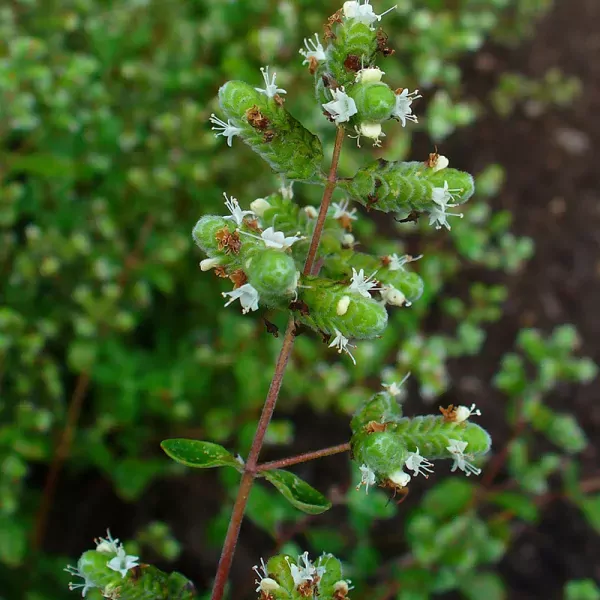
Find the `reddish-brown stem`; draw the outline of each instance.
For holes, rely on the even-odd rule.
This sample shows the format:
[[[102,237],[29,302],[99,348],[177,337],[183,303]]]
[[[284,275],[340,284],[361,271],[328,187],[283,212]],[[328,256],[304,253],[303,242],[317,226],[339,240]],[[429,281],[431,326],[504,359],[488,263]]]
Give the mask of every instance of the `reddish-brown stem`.
[[[294,320],[290,318],[285,334],[273,377],[257,427],[255,435],[240,484],[222,550],[212,591],[211,600],[221,600],[226,586],[250,491],[257,473],[258,459],[267,429],[274,411],[281,386],[285,369],[293,348],[295,325]],[[325,188],[319,213],[304,268],[304,274],[310,274],[313,268],[327,212],[337,180],[337,171],[344,134],[343,128],[338,128],[337,132],[330,170]]]
[[[344,443],[338,445],[311,452],[269,462],[258,465],[256,471],[260,472],[283,468],[324,457],[350,451],[350,443]]]
[[[307,275],[311,274],[315,265],[315,261],[319,244],[331,198],[337,182],[337,171],[344,135],[344,129],[340,127],[337,131],[331,165],[325,188],[321,205],[304,268],[303,274]]]

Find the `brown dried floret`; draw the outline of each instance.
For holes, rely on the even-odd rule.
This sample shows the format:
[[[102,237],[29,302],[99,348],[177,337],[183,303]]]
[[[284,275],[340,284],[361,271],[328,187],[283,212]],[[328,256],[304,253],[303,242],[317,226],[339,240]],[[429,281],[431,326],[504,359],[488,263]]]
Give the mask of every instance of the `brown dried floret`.
[[[364,431],[367,433],[371,433],[382,432],[386,431],[387,427],[387,423],[381,423],[373,420],[367,423],[364,427]]]
[[[214,270],[215,275],[221,278],[228,278],[229,276],[224,266],[216,266]]]
[[[262,130],[266,130],[270,123],[269,119],[262,114],[258,106],[254,105],[246,111],[246,117],[250,125],[257,129]]]
[[[348,54],[346,58],[343,63],[346,70],[351,71],[357,72],[361,70],[361,60],[359,56],[352,54]]]
[[[245,273],[242,269],[237,269],[229,275],[230,280],[234,283],[234,289],[238,288],[247,283],[248,279]]]
[[[388,42],[388,35],[380,28],[376,34],[377,46],[377,50],[382,53],[384,57],[388,57],[394,54],[395,50],[390,48],[387,44]]]
[[[457,416],[457,407],[455,407],[451,403],[447,408],[439,407],[439,409],[442,414],[444,418],[444,422],[448,423],[452,422],[456,422]]]
[[[238,254],[241,247],[241,242],[239,234],[235,231],[232,234],[226,226],[224,228],[216,232],[215,237],[217,241],[219,250],[222,251],[224,250],[227,254],[231,253]]]

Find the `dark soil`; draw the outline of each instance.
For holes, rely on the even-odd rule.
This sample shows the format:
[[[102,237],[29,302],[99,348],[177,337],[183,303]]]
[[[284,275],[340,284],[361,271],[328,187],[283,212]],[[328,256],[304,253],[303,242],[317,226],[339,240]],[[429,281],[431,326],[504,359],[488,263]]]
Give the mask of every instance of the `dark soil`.
[[[453,364],[454,394],[465,404],[473,400],[484,410],[483,424],[491,430],[497,449],[507,440],[503,400],[489,385],[501,356],[512,348],[519,328],[532,325],[548,332],[557,324],[574,322],[582,336],[582,352],[600,363],[600,170],[593,155],[600,142],[600,0],[558,0],[552,12],[539,24],[534,40],[510,51],[489,46],[486,57],[466,61],[466,95],[475,96],[488,107],[487,96],[502,72],[513,71],[540,78],[553,65],[581,79],[585,92],[566,110],[552,110],[534,119],[519,111],[507,121],[491,115],[444,145],[443,151],[459,167],[475,172],[496,161],[507,169],[507,184],[493,208],[511,210],[515,216],[514,233],[533,237],[537,253],[522,273],[506,279],[510,294],[501,323],[491,328],[484,351],[478,356]],[[201,589],[209,587],[219,553],[202,542],[207,519],[218,512],[224,499],[215,477],[203,475],[155,485],[136,507],[120,505],[107,484],[94,480],[77,482],[78,507],[72,507],[73,483],[64,475],[46,549],[77,555],[81,541],[98,535],[97,522],[108,514],[123,537],[151,519],[168,520],[186,550],[177,569],[194,574]],[[545,507],[540,525],[524,528],[499,568],[510,589],[509,599],[561,599],[564,582],[574,578],[593,577],[600,581],[600,541],[575,509],[558,500]],[[548,400],[552,405],[575,413],[593,443],[583,456],[584,476],[596,474],[600,434],[600,405],[597,401],[597,387],[563,386]],[[273,550],[268,538],[249,523],[244,524],[232,575],[235,598],[248,597],[241,591],[251,589],[251,566]],[[307,418],[305,411],[297,418],[299,452],[344,441],[348,423]],[[325,490],[330,481],[339,481],[346,464],[345,458],[334,457],[306,466],[308,479]],[[378,529],[384,546],[397,549],[403,530],[401,514],[397,521]],[[563,140],[575,138],[579,144],[570,148]],[[461,283],[466,291],[471,282],[466,279]],[[413,501],[421,494],[415,489]],[[114,522],[119,514],[123,523]],[[77,527],[63,527],[68,522]]]

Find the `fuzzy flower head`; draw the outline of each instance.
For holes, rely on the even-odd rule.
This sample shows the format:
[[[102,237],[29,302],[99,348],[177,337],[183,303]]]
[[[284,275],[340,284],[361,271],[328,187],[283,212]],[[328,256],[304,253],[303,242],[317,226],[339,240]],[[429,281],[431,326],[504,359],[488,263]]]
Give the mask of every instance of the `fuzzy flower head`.
[[[418,447],[415,452],[409,453],[407,458],[405,461],[405,465],[407,469],[413,471],[413,476],[418,476],[416,475],[422,474],[428,479],[428,473],[433,473],[433,464],[424,457],[420,455]]]
[[[107,567],[112,570],[120,573],[123,579],[126,576],[128,571],[138,566],[139,557],[131,555],[127,555],[125,549],[121,546],[118,550],[117,555],[107,563]]]
[[[242,309],[242,313],[246,314],[251,311],[256,311],[259,307],[259,301],[260,297],[258,292],[251,284],[247,283],[232,291],[222,293],[223,297],[230,296],[230,300],[226,302],[225,307],[229,306],[230,304],[239,299]]]
[[[392,115],[394,117],[401,121],[403,127],[406,127],[406,121],[419,122],[416,116],[412,114],[412,102],[417,99],[423,97],[418,94],[418,89],[410,93],[406,87],[401,92],[396,94],[396,103]]]
[[[233,197],[229,198],[226,193],[222,193],[225,198],[225,205],[231,214],[224,217],[223,218],[227,220],[234,220],[238,228],[243,222],[243,220],[246,215],[250,215],[255,216],[255,214],[252,210],[248,211],[243,211],[241,208],[237,199]]]
[[[214,125],[211,129],[218,132],[215,135],[215,137],[222,136],[226,138],[228,146],[231,147],[233,137],[240,134],[243,130],[231,124],[231,120],[228,119],[227,123],[220,119],[215,114],[211,114],[209,121]]]
[[[299,52],[305,59],[302,64],[304,65],[310,63],[311,59],[315,60],[319,62],[326,60],[326,53],[319,39],[318,33],[314,34],[315,41],[311,38],[304,38],[304,44],[306,49],[300,49]]]
[[[382,17],[396,8],[397,5],[395,5],[380,15],[375,14],[373,8],[370,4],[370,0],[353,0],[344,2],[343,9],[343,14],[346,19],[353,19],[370,26],[376,21],[381,21]]]
[[[93,583],[84,575],[83,575],[79,569],[68,565],[64,570],[72,576],[79,577],[83,579],[83,583],[77,583],[69,582],[68,587],[70,591],[81,589],[82,597],[85,597],[88,591],[97,587],[94,583]]]
[[[343,87],[331,91],[333,98],[333,100],[322,105],[326,112],[330,114],[336,124],[338,124],[349,121],[350,118],[358,112],[354,99],[347,95]]]
[[[458,469],[464,472],[469,477],[472,473],[478,476],[481,472],[481,469],[477,468],[466,460],[466,458],[472,458],[468,455],[465,455],[464,452],[469,442],[460,441],[455,439],[448,439],[450,445],[445,448],[453,455],[454,461],[451,470],[452,473]]]
[[[352,280],[348,290],[351,292],[357,293],[366,298],[371,298],[369,291],[378,291],[382,288],[377,287],[378,283],[374,278],[378,271],[373,272],[369,277],[365,277],[364,270],[360,269],[358,272],[352,267]]]
[[[333,347],[337,348],[338,353],[340,354],[344,352],[349,355],[354,365],[356,365],[356,361],[348,348],[355,347],[349,343],[349,339],[344,336],[339,330],[335,329],[335,336],[333,340],[329,345],[330,348]]]
[[[363,484],[367,495],[369,487],[376,484],[376,475],[366,464],[362,464],[359,468],[361,473],[361,480],[357,487],[356,486],[357,492]]]
[[[466,406],[462,405],[457,407],[455,413],[455,422],[460,423],[466,421],[471,415],[480,416],[482,414],[480,410],[476,408],[476,404],[472,404],[470,408]]]
[[[268,98],[272,98],[278,94],[285,94],[287,93],[285,89],[278,88],[275,82],[276,78],[276,73],[273,73],[270,77],[269,70],[269,66],[260,68],[265,84],[265,89],[259,88],[255,88],[255,90],[266,95]]]
[[[98,538],[93,541],[96,543],[96,551],[106,554],[116,554],[122,546],[120,543],[119,539],[113,539],[109,529],[107,532],[107,538]]]

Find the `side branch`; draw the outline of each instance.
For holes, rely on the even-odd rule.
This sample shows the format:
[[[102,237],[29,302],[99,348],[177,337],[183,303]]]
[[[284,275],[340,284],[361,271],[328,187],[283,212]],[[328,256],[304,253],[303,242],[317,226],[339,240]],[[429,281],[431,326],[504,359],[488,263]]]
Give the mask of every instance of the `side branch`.
[[[282,468],[328,456],[350,451],[350,443],[344,443],[335,446],[286,458],[268,462],[258,465],[256,471],[261,472]]]

